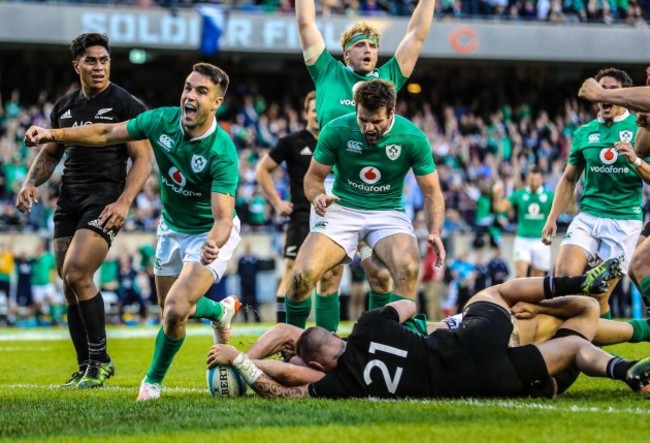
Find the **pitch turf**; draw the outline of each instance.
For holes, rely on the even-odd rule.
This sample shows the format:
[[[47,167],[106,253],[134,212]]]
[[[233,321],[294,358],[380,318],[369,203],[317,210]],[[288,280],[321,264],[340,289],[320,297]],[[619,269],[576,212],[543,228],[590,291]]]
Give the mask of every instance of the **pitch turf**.
[[[207,326],[196,325],[192,328],[165,381],[166,388],[160,401],[140,403],[134,401],[140,381],[147,369],[152,350],[155,330],[151,328],[122,328],[109,330],[109,351],[116,364],[117,372],[105,388],[89,391],[57,388],[74,369],[72,348],[63,329],[29,330],[37,335],[25,336],[26,331],[0,329],[0,441],[115,442],[210,441],[255,442],[434,442],[524,442],[537,441],[560,442],[647,442],[650,429],[650,397],[634,393],[621,383],[603,379],[592,379],[582,376],[568,392],[556,400],[526,399],[522,400],[386,401],[360,400],[338,401],[316,400],[265,400],[251,394],[243,398],[222,400],[213,399],[207,394],[204,363],[211,340]],[[644,344],[615,346],[607,350],[626,357],[639,358],[650,355],[650,345]],[[237,335],[231,341],[236,346],[244,350],[256,337]]]

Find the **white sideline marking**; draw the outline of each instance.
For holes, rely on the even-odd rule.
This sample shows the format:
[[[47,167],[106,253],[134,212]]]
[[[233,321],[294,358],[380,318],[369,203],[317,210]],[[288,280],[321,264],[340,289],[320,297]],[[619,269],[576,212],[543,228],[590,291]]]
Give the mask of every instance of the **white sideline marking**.
[[[540,410],[560,412],[583,413],[609,413],[644,415],[650,415],[650,409],[644,408],[624,408],[568,405],[556,405],[545,403],[529,403],[524,400],[519,401],[506,399],[498,400],[468,399],[451,399],[447,400],[435,399],[428,400],[424,399],[402,400],[368,399],[366,401],[393,403],[404,402],[448,406],[496,407],[510,410],[514,409],[525,410]],[[23,383],[0,385],[4,389],[50,389],[63,390],[59,385],[43,385]],[[172,387],[163,386],[161,391],[171,393],[191,393],[208,394],[207,388]],[[112,385],[101,387],[102,391],[106,390],[114,392],[128,392],[137,393],[138,387],[134,386],[130,387]]]
[[[38,328],[34,329],[26,330],[7,329],[0,331],[0,342],[15,341],[39,341],[62,340],[70,340],[69,333],[66,329],[57,329]],[[112,328],[107,330],[107,337],[110,339],[122,339],[155,337],[158,333],[160,327],[144,327],[122,327]],[[260,336],[274,325],[260,326],[251,326],[234,324],[232,330],[232,337],[243,336]],[[209,325],[197,326],[192,325],[192,327],[188,327],[186,332],[187,336],[213,336],[213,330]],[[347,334],[351,332],[351,326],[343,325],[339,329],[339,333]]]

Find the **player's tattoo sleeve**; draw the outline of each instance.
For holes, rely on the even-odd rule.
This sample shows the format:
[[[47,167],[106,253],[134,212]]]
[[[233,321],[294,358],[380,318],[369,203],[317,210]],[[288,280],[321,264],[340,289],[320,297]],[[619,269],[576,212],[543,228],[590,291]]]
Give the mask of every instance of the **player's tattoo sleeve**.
[[[263,373],[250,387],[258,394],[264,397],[287,398],[303,398],[310,397],[306,385],[296,387],[286,387],[280,384]]]
[[[43,147],[36,157],[29,171],[25,182],[37,187],[39,186],[49,179],[59,162],[61,157],[60,155],[55,155],[47,149]]]

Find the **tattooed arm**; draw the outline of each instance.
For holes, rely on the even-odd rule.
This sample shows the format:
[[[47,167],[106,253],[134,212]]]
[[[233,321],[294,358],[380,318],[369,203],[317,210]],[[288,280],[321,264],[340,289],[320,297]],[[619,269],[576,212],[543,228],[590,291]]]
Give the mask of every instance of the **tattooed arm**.
[[[310,397],[308,390],[308,385],[303,385],[295,387],[285,387],[268,376],[263,374],[249,386],[258,394],[264,397],[277,398],[306,398]]]
[[[47,143],[43,147],[34,160],[26,178],[16,198],[16,206],[21,212],[26,213],[30,212],[34,202],[37,202],[37,187],[49,179],[62,157],[65,150],[64,146],[56,143]]]

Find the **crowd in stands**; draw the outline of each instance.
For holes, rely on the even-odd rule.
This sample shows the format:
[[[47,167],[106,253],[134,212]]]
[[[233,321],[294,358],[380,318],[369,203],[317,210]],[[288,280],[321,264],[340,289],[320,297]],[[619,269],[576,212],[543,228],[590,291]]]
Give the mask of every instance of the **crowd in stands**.
[[[634,26],[645,25],[650,9],[650,0],[440,0],[436,6],[436,16],[446,19],[471,18],[513,20],[535,20],[556,23],[573,22],[606,23],[623,23]],[[116,4],[147,8],[154,6],[161,6],[171,8],[186,8],[201,4],[216,4],[234,10],[263,13],[267,12],[293,14],[295,0],[68,0],[67,3]],[[325,16],[337,15],[358,16],[410,16],[418,0],[321,0],[316,2],[319,13]]]

